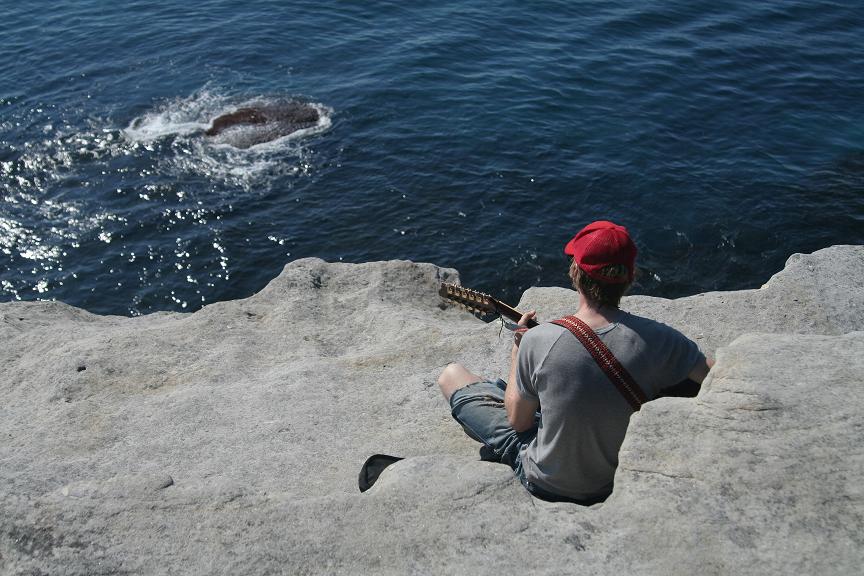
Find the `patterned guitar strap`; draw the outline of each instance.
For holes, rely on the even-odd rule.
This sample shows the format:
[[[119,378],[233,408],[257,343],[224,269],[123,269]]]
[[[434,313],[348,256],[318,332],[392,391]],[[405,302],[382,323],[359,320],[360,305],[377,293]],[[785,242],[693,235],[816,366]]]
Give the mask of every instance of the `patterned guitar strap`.
[[[574,316],[570,315],[551,322],[567,329],[580,341],[612,383],[630,405],[634,411],[638,411],[643,403],[647,402],[648,398],[629,373],[600,339],[596,333],[584,322]]]

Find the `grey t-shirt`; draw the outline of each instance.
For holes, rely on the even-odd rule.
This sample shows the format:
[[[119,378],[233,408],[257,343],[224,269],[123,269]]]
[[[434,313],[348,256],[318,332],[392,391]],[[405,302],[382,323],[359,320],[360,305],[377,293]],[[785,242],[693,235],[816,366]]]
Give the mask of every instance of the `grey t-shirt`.
[[[565,328],[547,322],[529,330],[522,339],[518,354],[517,389],[524,398],[539,399],[542,414],[536,438],[522,449],[521,457],[525,478],[545,490],[574,499],[586,499],[610,493],[619,452],[633,410],[578,339]],[[703,356],[694,342],[667,325],[621,311],[616,322],[595,331],[650,399],[657,397],[661,390],[683,381]]]

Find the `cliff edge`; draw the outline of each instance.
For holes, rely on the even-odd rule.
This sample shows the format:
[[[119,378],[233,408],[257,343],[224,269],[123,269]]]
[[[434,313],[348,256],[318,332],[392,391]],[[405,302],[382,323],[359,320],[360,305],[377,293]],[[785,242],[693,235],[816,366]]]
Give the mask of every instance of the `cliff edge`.
[[[792,255],[785,268],[760,289],[709,293],[673,300],[639,296],[626,298],[623,308],[672,324],[718,360],[696,399],[666,398],[649,403],[631,419],[610,499],[591,508],[533,500],[505,466],[478,461],[478,448],[452,419],[434,381],[446,363],[458,360],[478,372],[499,377],[506,372],[510,340],[498,328],[439,302],[437,283],[459,279],[454,270],[403,261],[347,264],[308,259],[292,262],[262,291],[248,299],[212,304],[193,314],[160,313],[136,318],[97,316],[57,302],[0,303],[0,574],[548,574],[853,574],[864,561],[864,246],[836,246],[808,255]],[[536,308],[541,319],[559,316],[576,306],[575,292],[533,287],[518,306]],[[380,451],[409,457],[388,469],[370,492],[357,492],[356,476],[365,457]]]

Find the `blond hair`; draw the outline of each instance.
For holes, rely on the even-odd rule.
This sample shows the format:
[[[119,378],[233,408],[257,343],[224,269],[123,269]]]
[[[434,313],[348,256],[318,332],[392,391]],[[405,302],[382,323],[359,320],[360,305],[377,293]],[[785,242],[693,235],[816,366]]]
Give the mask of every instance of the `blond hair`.
[[[582,296],[595,305],[618,308],[621,299],[630,287],[632,282],[613,283],[603,282],[590,277],[585,271],[580,268],[574,258],[571,263],[569,274],[574,288],[580,292]],[[629,271],[625,265],[616,264],[604,267],[600,271],[602,275],[612,278],[629,278]]]

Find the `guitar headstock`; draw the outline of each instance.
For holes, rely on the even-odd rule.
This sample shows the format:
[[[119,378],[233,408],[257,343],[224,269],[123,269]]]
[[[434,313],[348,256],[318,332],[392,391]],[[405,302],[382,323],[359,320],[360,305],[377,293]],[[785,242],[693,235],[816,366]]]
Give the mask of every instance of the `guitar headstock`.
[[[448,283],[442,283],[439,291],[439,295],[444,298],[453,301],[475,315],[482,316],[498,314],[498,303],[496,299],[484,293],[478,291]]]

